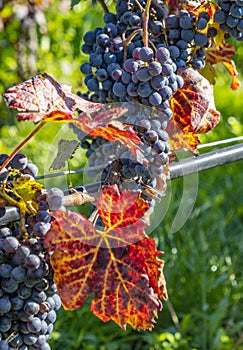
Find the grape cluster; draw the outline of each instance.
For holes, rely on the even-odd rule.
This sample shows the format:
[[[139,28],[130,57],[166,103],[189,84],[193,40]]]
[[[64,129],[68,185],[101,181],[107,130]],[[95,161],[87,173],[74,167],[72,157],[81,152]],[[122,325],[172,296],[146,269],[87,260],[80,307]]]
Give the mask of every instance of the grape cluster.
[[[33,179],[37,176],[38,172],[38,167],[34,164],[29,161],[26,155],[25,155],[21,153],[17,153],[13,158],[6,168],[6,167],[1,171],[0,176],[0,182],[6,180],[11,169],[15,169],[20,171],[23,177],[30,177],[28,178]],[[0,155],[0,166],[8,159],[8,155],[3,153],[1,154]]]
[[[239,41],[243,41],[243,1],[241,0],[217,0],[218,4],[220,8],[215,13],[214,18],[215,22],[219,23],[220,29],[224,32],[225,32],[231,37]]]
[[[104,28],[97,28],[93,31],[87,32],[84,36],[84,44],[82,47],[83,52],[89,54],[89,61],[82,64],[80,68],[82,73],[86,75],[85,82],[89,92],[93,93],[90,97],[92,101],[110,102],[123,101],[136,102],[156,107],[162,109],[168,108],[168,101],[176,90],[183,84],[181,77],[178,77],[176,73],[177,67],[171,57],[169,49],[164,39],[160,41],[153,33],[156,28],[149,26],[149,38],[153,43],[152,47],[146,47],[143,43],[143,37],[140,32],[143,26],[142,15],[141,9],[135,1],[120,1],[116,5],[116,14],[110,13],[106,13],[104,17],[105,24]],[[161,1],[155,1],[151,6],[151,11],[152,17],[151,22],[155,26],[166,17],[166,8]],[[141,6],[145,7],[145,1],[140,1]]]
[[[18,221],[3,225],[0,228],[0,333],[0,350],[7,350],[15,349],[22,350],[51,350],[47,341],[53,329],[53,325],[56,319],[56,311],[61,307],[61,302],[57,293],[57,289],[53,281],[53,271],[50,264],[49,256],[44,247],[44,237],[50,228],[51,218],[51,210],[59,209],[63,209],[62,203],[63,191],[54,188],[45,193],[38,193],[37,198],[38,207],[35,214],[26,216],[25,228],[26,232],[23,232],[23,228]],[[9,172],[10,169],[17,169],[21,171],[14,177],[36,176],[37,172],[34,166],[35,174],[28,175],[27,168],[29,172],[27,157],[22,154],[17,154],[6,171]],[[11,185],[12,174],[3,180],[7,180],[9,189]],[[4,154],[0,154],[1,163],[6,160],[8,156]]]

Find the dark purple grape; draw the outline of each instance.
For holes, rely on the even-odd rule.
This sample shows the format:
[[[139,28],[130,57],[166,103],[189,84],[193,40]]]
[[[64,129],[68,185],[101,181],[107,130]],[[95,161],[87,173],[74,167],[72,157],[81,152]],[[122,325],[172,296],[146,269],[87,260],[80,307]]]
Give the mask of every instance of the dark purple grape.
[[[3,248],[5,251],[5,252],[10,253],[14,253],[17,249],[19,245],[19,241],[14,237],[10,236],[11,237],[7,237],[3,240],[2,244]]]
[[[152,130],[151,130],[147,132],[146,132],[143,137],[146,143],[150,145],[151,145],[157,141],[158,139],[158,135],[156,131]]]
[[[27,258],[26,256],[25,262],[25,266],[29,269],[38,269],[38,266],[39,268],[41,262],[39,257],[37,256],[39,255],[34,254],[30,254]]]
[[[153,50],[151,48],[147,47],[143,47],[139,50],[138,54],[139,60],[146,62],[148,62],[152,61],[152,60],[154,56]]]
[[[26,165],[27,167],[28,160],[26,156],[27,155],[25,155],[21,153],[17,153],[13,158],[11,161],[11,166],[16,169],[21,170],[25,169]]]

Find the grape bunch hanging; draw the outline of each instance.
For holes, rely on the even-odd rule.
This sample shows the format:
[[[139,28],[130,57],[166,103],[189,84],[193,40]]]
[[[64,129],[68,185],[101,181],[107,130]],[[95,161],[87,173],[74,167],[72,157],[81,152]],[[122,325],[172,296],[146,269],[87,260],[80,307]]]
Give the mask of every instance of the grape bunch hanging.
[[[237,88],[239,84],[235,67],[231,60],[235,50],[225,42],[229,37],[242,41],[243,4],[241,0],[229,1],[202,1],[199,7],[189,0],[184,7],[185,1],[139,0],[117,0],[115,14],[107,11],[104,16],[104,27],[85,32],[82,50],[90,58],[80,66],[87,92],[73,95],[69,86],[60,84],[47,74],[40,74],[6,91],[4,97],[10,108],[16,108],[21,111],[18,115],[18,121],[31,120],[38,125],[32,136],[49,122],[68,122],[79,139],[63,159],[56,158],[53,168],[58,169],[73,155],[78,144],[86,153],[89,165],[87,175],[99,183],[98,193],[93,196],[72,190],[69,199],[60,188],[45,189],[36,180],[38,168],[19,152],[24,143],[9,156],[5,154],[0,154],[0,217],[9,205],[17,208],[20,219],[0,227],[0,350],[46,350],[51,349],[47,342],[52,331],[57,311],[61,305],[70,310],[80,307],[91,293],[94,297],[91,306],[92,313],[104,321],[112,320],[125,330],[127,323],[136,329],[151,329],[162,306],[161,300],[167,300],[166,284],[163,273],[163,262],[153,240],[146,235],[145,230],[156,201],[166,190],[166,181],[169,176],[169,163],[173,160],[171,127],[178,126],[181,132],[177,140],[178,146],[189,134],[189,146],[196,147],[195,134],[212,129],[219,122],[219,114],[215,109],[211,88],[207,80],[200,73],[207,75],[207,66],[219,62],[224,62],[232,77],[232,87]],[[89,219],[77,212],[67,210],[70,206],[81,205],[90,201],[95,209]],[[65,151],[69,144],[63,142]],[[28,99],[23,98],[28,92]]]

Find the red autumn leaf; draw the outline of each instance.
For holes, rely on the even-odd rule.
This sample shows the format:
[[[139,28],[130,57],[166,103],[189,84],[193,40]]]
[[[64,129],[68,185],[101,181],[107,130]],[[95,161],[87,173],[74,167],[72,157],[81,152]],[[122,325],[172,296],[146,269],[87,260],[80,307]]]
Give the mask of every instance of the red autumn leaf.
[[[151,329],[161,307],[161,298],[167,299],[165,282],[163,272],[163,261],[157,258],[162,253],[156,250],[155,243],[153,239],[147,237],[144,231],[145,225],[141,220],[142,215],[146,212],[149,206],[132,191],[124,191],[119,194],[116,186],[111,186],[102,192],[98,204],[99,213],[105,224],[105,228],[103,232],[96,230],[92,223],[79,213],[56,211],[56,217],[45,239],[47,249],[54,252],[51,257],[51,261],[54,271],[54,277],[64,308],[69,309],[75,309],[81,306],[90,294],[94,295],[91,307],[92,312],[104,321],[114,320],[120,327],[125,329],[127,324],[138,329]]]
[[[215,127],[218,123],[220,119],[220,113],[215,108],[213,88],[205,78],[198,72],[191,68],[187,67],[180,70],[179,72],[184,80],[184,86],[176,92],[171,101],[171,105],[173,112],[173,119],[185,134],[190,133],[196,134],[201,133],[206,133]],[[193,143],[191,146],[194,147]]]
[[[38,74],[26,81],[8,89],[3,95],[10,108],[15,108],[25,113],[18,113],[18,121],[27,120],[31,120],[36,123],[42,120],[51,121],[68,121],[72,119],[77,109],[87,113],[91,113],[99,110],[103,105],[87,101],[76,95],[71,93],[71,87],[56,82],[52,77],[45,73],[41,74]]]
[[[225,44],[223,48],[219,49],[215,47],[210,48],[207,50],[207,54],[206,59],[210,64],[216,64],[220,62],[221,63],[225,66],[229,73],[232,79],[231,87],[233,90],[237,90],[240,86],[241,85],[239,79],[238,81],[237,75],[239,74],[236,68],[234,61],[232,60],[232,56],[236,55],[235,49],[232,45],[228,44]]]
[[[87,101],[76,95],[71,93],[71,87],[57,83],[49,74],[43,74],[39,74],[28,80],[7,90],[3,95],[10,108],[15,108],[25,112],[18,114],[18,121],[31,120],[36,123],[40,121],[53,122],[72,122],[83,131],[94,137],[100,136],[110,141],[119,141],[129,148],[129,149],[139,162],[146,163],[146,161],[141,150],[137,145],[142,143],[133,129],[115,120],[123,114],[126,110],[125,108],[115,107],[103,111],[104,105]],[[84,111],[79,116],[75,116],[76,111]],[[95,111],[97,115],[91,116]]]
[[[137,145],[142,144],[140,139],[137,134],[131,126],[124,124],[117,120],[115,120],[128,110],[126,108],[118,107],[114,107],[113,108],[111,104],[111,108],[106,110],[102,110],[97,114],[94,115],[91,122],[89,118],[85,114],[81,114],[77,120],[75,121],[75,125],[83,131],[89,134],[93,137],[101,137],[109,141],[119,141],[125,145],[131,152],[140,163],[148,164],[140,147]]]

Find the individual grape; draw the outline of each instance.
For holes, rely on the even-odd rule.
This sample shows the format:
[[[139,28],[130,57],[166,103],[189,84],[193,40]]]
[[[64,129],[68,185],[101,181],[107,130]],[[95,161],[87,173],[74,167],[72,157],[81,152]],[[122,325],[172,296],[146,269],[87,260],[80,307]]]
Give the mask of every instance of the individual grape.
[[[233,16],[229,15],[228,17],[227,15],[226,24],[231,28],[235,27],[237,26],[239,22],[239,18],[237,18]]]
[[[112,71],[111,76],[115,81],[119,81],[121,78],[123,73],[121,69],[116,69]]]
[[[117,21],[116,15],[114,13],[108,12],[106,14],[105,12],[104,18],[104,22],[107,23],[116,23]]]
[[[1,182],[7,179],[8,175],[8,171],[7,168],[3,168],[0,172],[0,182]]]
[[[181,34],[181,38],[187,42],[190,43],[194,38],[195,34],[193,30],[191,29],[182,29]]]
[[[83,39],[85,43],[89,45],[93,45],[95,41],[96,37],[95,32],[93,31],[89,31],[85,33]]]
[[[203,67],[204,69],[205,63],[205,62],[202,58],[198,57],[199,58],[194,58],[192,61],[192,67],[198,70],[202,69]]]
[[[31,295],[31,289],[24,285],[20,285],[17,292],[19,298],[24,300],[30,297]]]
[[[47,211],[43,210],[39,210],[37,213],[36,217],[36,221],[38,222],[49,223],[51,219],[50,215]]]
[[[92,91],[97,92],[99,89],[99,81],[97,79],[93,78],[92,77],[89,81],[88,79],[87,86],[90,91]]]
[[[165,25],[167,29],[174,29],[178,28],[179,24],[179,20],[177,16],[173,14],[171,15],[169,15],[165,20]]]
[[[11,237],[7,237],[3,240],[2,245],[4,251],[8,253],[14,253],[17,249],[19,245],[19,241],[14,237],[10,236]]]
[[[9,344],[15,348],[17,347],[19,350],[19,348],[23,343],[23,339],[21,335],[13,335],[13,338],[12,336]]]
[[[103,56],[103,59],[106,64],[108,64],[115,63],[116,61],[116,55],[114,53],[110,52],[105,52]],[[90,74],[88,73],[83,73],[86,74]]]
[[[0,350],[9,350],[9,348],[8,344],[5,340],[1,340],[0,343]]]
[[[149,130],[150,130],[151,126],[151,125],[150,121],[146,119],[144,119],[136,121],[134,125],[135,129],[136,130],[141,133],[143,133]]]
[[[160,63],[156,61],[151,61],[153,62],[150,62],[147,68],[148,72],[151,76],[155,76],[160,75],[160,74],[162,71],[162,67]]]
[[[239,6],[235,3],[233,3],[230,8],[230,14],[234,17],[241,19],[243,15],[243,7],[241,6]]]
[[[125,71],[122,72],[121,81],[126,85],[127,85],[132,82],[132,74]]]
[[[217,10],[214,15],[214,21],[220,24],[221,24],[225,23],[227,18],[226,13],[222,10]]]
[[[161,165],[166,165],[168,162],[168,155],[162,152],[160,154],[156,154],[154,158],[154,163],[160,166]]]
[[[1,165],[7,160],[9,156],[7,154],[1,153],[0,154],[0,165]]]
[[[172,59],[174,60],[180,56],[180,51],[178,47],[174,45],[171,45],[169,48],[171,59]]]
[[[169,50],[165,47],[161,47],[157,49],[155,54],[157,61],[161,63],[162,64],[169,60],[170,58],[170,54]]]
[[[152,60],[154,56],[153,50],[151,48],[147,47],[143,47],[139,50],[138,54],[138,58],[142,61],[147,62],[153,61]]]
[[[167,85],[168,82],[166,77],[163,77],[159,75],[154,77],[151,80],[151,84],[152,88],[158,91],[166,85]]]
[[[149,97],[149,101],[152,106],[158,106],[162,103],[162,99],[161,95],[157,92],[152,92],[154,93],[151,93]]]
[[[163,87],[159,90],[159,92],[160,94],[163,100],[163,101],[168,100],[173,96],[173,92],[171,88],[169,86],[165,86]]]
[[[90,63],[86,62],[84,63],[80,66],[80,70],[83,74],[87,75],[92,73],[92,65],[91,67]]]
[[[11,299],[11,306],[12,310],[13,310],[17,311],[22,309],[24,304],[24,300],[20,298],[17,296],[13,296]]]
[[[11,161],[11,166],[16,169],[21,170],[25,169],[27,165],[28,161],[27,157],[25,157],[27,156],[21,153],[17,153],[13,158]]]
[[[103,68],[98,69],[96,72],[95,72],[97,80],[101,82],[106,80],[108,78],[108,74],[107,71]]]
[[[0,276],[3,278],[9,278],[11,274],[12,269],[13,269],[12,265],[6,263],[2,263],[0,266]]]
[[[127,92],[129,96],[134,97],[138,96],[137,90],[137,86],[136,84],[132,82],[133,83],[129,83],[127,87]]]
[[[109,38],[114,38],[118,35],[118,31],[116,25],[113,23],[107,23],[104,27],[103,31],[105,31],[103,32],[109,36]]]
[[[192,18],[187,15],[182,16],[179,20],[179,23],[181,28],[186,30],[192,28],[193,21]]]
[[[163,76],[167,76],[166,77],[170,76],[173,72],[173,67],[172,65],[168,63],[164,63],[163,65],[162,63],[162,72]]]
[[[0,315],[3,314],[8,313],[11,309],[11,303],[9,297],[6,295],[4,295],[4,296],[0,298]]]
[[[239,6],[243,7],[243,1],[241,0],[235,0],[235,3]]]
[[[206,35],[202,33],[196,33],[194,37],[194,41],[196,45],[201,46],[201,47],[207,45],[208,39]]]
[[[125,97],[126,95],[126,85],[121,82],[115,82],[113,86],[113,89],[112,90],[115,95],[119,97]]]
[[[152,130],[148,131],[144,134],[144,136],[143,137],[146,143],[150,145],[151,145],[157,141],[158,139],[158,135],[156,131]]]
[[[163,141],[159,140],[157,140],[152,146],[152,147],[155,152],[159,154],[165,151],[165,143]]]
[[[128,73],[133,73],[137,70],[139,66],[137,61],[133,59],[127,59],[124,63],[124,67],[125,71],[130,72]]]
[[[217,34],[218,32],[216,28],[214,27],[209,27],[207,31],[207,36],[210,38],[214,38]]]
[[[28,333],[30,334],[24,334],[23,336],[23,340],[26,345],[33,345],[37,342],[38,336],[34,334]]]
[[[43,238],[49,230],[50,229],[50,225],[49,223],[41,222],[37,222],[33,227],[33,233],[38,237]]]
[[[39,257],[37,256],[39,255],[34,254],[30,254],[25,260],[25,266],[29,269],[33,270],[38,269],[41,263],[41,261]]]
[[[206,18],[201,17],[199,18],[198,19],[196,23],[197,29],[202,30],[203,30],[207,27],[208,21],[207,22]]]
[[[146,82],[150,80],[151,79],[151,75],[149,74],[148,67],[142,67],[138,69],[135,74],[138,80],[142,82]]]
[[[36,315],[40,310],[40,307],[38,303],[30,300],[27,300],[24,305],[23,309],[26,313],[27,314],[30,316]]]
[[[7,316],[3,315],[5,316],[0,316],[0,332],[1,332],[5,333],[9,331],[11,327],[11,319]]]
[[[26,167],[21,171],[23,173],[21,174],[26,174],[32,176],[34,179],[38,174],[38,168],[35,164],[31,163],[28,163]]]
[[[148,97],[152,92],[152,90],[150,84],[147,82],[142,82],[138,84],[137,88],[137,92],[139,96],[144,97]]]
[[[17,266],[13,268],[11,272],[11,276],[13,280],[19,283],[23,282],[26,278],[26,274],[27,272],[25,268],[21,266]]]

